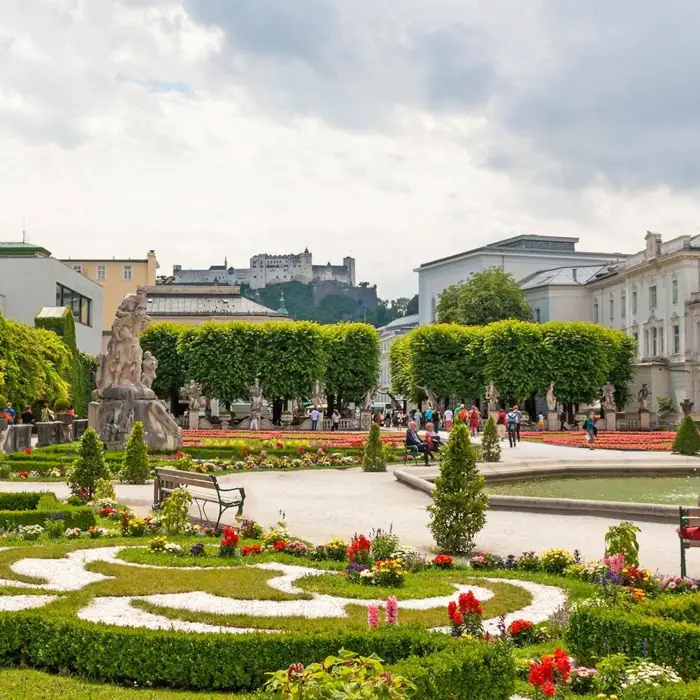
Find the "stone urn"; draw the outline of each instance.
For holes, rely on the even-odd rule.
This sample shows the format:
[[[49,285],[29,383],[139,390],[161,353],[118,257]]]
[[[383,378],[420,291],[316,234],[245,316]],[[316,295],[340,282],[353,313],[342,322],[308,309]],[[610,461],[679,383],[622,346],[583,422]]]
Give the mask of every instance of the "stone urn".
[[[290,426],[293,420],[293,415],[291,412],[287,411],[281,414],[281,419],[280,417],[281,423],[285,426]]]

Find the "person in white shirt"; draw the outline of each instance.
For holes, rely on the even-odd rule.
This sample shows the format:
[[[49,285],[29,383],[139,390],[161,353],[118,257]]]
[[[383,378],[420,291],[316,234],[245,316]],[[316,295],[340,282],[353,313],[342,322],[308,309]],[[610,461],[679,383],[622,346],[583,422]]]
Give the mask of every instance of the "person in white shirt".
[[[318,430],[318,423],[320,415],[320,414],[318,410],[314,405],[314,407],[311,413],[312,427],[310,428],[314,431]]]
[[[453,411],[449,408],[445,410],[443,417],[444,419],[445,428],[448,432],[451,430],[453,419]]]
[[[333,411],[332,418],[332,431],[337,431],[339,430],[339,426],[341,415],[337,408]]]

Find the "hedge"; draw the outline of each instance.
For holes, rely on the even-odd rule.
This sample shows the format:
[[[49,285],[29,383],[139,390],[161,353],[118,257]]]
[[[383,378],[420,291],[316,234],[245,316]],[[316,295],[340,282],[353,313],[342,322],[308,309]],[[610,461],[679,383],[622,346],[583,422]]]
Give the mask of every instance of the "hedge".
[[[16,493],[0,493],[0,511],[15,511],[36,510],[40,499],[44,495],[48,494],[49,492],[43,494],[40,492],[18,492]]]
[[[624,696],[625,700],[698,700],[700,697],[700,682],[693,682],[685,684],[672,684],[661,688],[651,687],[632,689],[626,690]]]
[[[60,514],[67,527],[86,529],[96,523],[94,511],[89,506],[69,506],[60,502],[53,493],[47,492],[30,493],[26,492],[0,494],[0,529],[13,529],[19,526],[36,525],[43,525],[48,518]]]
[[[32,612],[7,613],[0,616],[0,665],[26,665],[55,672],[68,672],[97,681],[152,687],[167,687],[206,691],[242,692],[256,690],[265,682],[267,673],[286,668],[293,663],[310,664],[346,648],[364,655],[376,653],[389,664],[396,664],[395,671],[408,674],[425,693],[420,696],[426,700],[455,697],[445,693],[445,683],[438,676],[449,673],[453,682],[460,682],[452,690],[473,688],[473,700],[505,700],[509,697],[514,671],[504,652],[496,645],[460,640],[412,626],[375,631],[351,632],[340,630],[323,634],[286,634],[206,635],[105,627],[82,622],[43,618]]]
[[[681,601],[660,601],[648,604],[641,604],[631,609],[588,607],[580,607],[571,616],[566,638],[572,655],[585,663],[593,663],[597,659],[620,651],[631,657],[647,657],[652,661],[672,666],[686,680],[700,678],[700,625],[689,622],[670,619],[685,606],[691,614],[694,606],[696,616],[700,594],[692,594],[683,597]],[[666,616],[661,616],[661,608],[666,608]]]

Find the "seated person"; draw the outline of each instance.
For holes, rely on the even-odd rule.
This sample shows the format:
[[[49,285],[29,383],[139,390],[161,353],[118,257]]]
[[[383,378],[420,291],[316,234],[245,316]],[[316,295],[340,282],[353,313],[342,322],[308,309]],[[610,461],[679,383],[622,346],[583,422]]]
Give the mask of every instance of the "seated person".
[[[424,457],[425,464],[428,466],[430,449],[426,442],[422,441],[418,435],[417,430],[417,424],[415,421],[411,421],[407,430],[405,443],[407,448],[413,452],[422,453]]]
[[[425,443],[427,444],[431,452],[438,452],[442,445],[440,435],[435,431],[433,422],[428,422],[426,425],[426,430],[424,438]]]

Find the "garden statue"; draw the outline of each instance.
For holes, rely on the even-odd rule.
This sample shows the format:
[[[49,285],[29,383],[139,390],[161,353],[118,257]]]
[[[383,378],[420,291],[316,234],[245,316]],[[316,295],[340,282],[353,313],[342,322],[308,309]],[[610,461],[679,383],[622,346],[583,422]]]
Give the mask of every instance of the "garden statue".
[[[364,411],[371,411],[373,407],[373,398],[376,388],[372,387],[365,392],[364,401]]]
[[[485,393],[485,397],[488,403],[488,410],[494,412],[492,411],[497,411],[499,407],[498,402],[500,394],[496,388],[494,383],[492,380],[486,388]]]
[[[134,425],[138,421],[142,422],[146,441],[150,450],[172,450],[180,447],[182,431],[157,398],[151,387],[156,376],[157,360],[151,353],[143,353],[138,336],[151,323],[146,311],[147,300],[145,288],[139,287],[136,293],[125,296],[117,309],[107,350],[102,356],[96,379],[96,397],[104,400],[91,403],[90,423],[110,449],[123,449]]]
[[[193,380],[189,380],[181,389],[181,392],[187,400],[189,405],[190,411],[199,411],[202,404],[202,388],[201,384]]]
[[[152,385],[157,376],[156,372],[158,365],[158,361],[152,354],[150,351],[146,351],[143,356],[141,377],[141,381],[143,385],[150,389],[152,388]]]
[[[4,419],[0,424],[0,455],[2,455],[4,451],[4,446],[8,433],[9,427],[6,421]]]
[[[688,415],[693,411],[694,403],[690,399],[686,398],[683,402],[679,403],[684,415]]]
[[[614,396],[615,388],[609,381],[603,387],[603,407],[607,413],[616,411]]]
[[[644,383],[638,393],[638,398],[639,408],[640,412],[649,412],[650,404],[650,392],[645,383]]]
[[[551,413],[556,412],[557,405],[557,401],[556,397],[554,393],[554,382],[551,382],[549,387],[546,393],[546,400],[549,412]]]
[[[439,405],[439,401],[437,395],[431,390],[427,386],[422,387],[422,388],[428,398],[428,403],[431,408],[436,409]]]
[[[249,388],[250,394],[250,430],[259,430],[262,417],[262,413],[264,401],[262,394],[262,390],[259,383],[259,379],[256,377],[254,384]]]
[[[312,403],[315,408],[319,409],[326,403],[325,390],[325,386],[323,382],[316,380],[313,391],[312,396]]]

